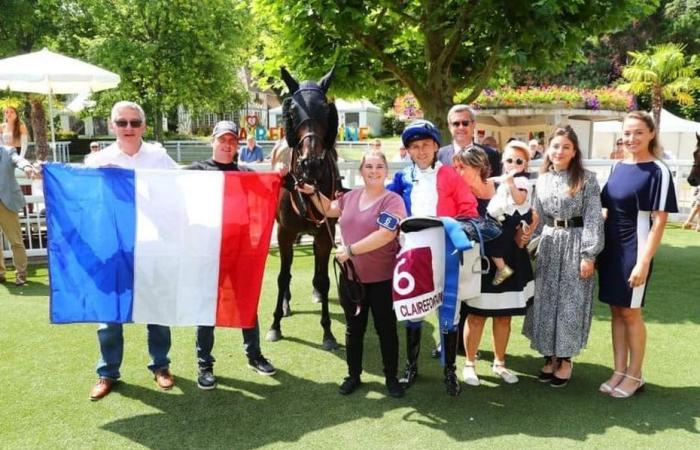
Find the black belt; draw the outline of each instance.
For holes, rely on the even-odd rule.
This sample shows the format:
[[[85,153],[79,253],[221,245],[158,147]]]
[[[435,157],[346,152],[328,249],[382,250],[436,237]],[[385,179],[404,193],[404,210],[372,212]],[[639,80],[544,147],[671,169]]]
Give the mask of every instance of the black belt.
[[[558,219],[550,217],[546,217],[546,224],[551,227],[560,228],[583,227],[584,223],[583,221],[583,217],[579,216],[566,219]]]

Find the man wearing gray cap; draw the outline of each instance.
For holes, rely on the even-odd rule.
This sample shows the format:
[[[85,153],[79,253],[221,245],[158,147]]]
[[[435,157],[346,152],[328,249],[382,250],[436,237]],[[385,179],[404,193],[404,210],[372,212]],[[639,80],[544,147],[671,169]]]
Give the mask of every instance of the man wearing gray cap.
[[[186,170],[240,171],[250,171],[250,169],[238,166],[237,161],[239,129],[237,125],[230,121],[220,121],[215,126],[212,135],[212,158],[202,161],[195,162],[185,167]],[[216,388],[216,378],[213,373],[213,365],[215,361],[212,352],[214,341],[214,326],[198,326],[196,332],[196,348],[199,372],[197,384],[200,389],[208,390]],[[276,370],[272,365],[262,354],[260,349],[259,326],[257,321],[253,328],[242,330],[244,348],[248,361],[248,366],[259,374],[268,376],[276,374]]]

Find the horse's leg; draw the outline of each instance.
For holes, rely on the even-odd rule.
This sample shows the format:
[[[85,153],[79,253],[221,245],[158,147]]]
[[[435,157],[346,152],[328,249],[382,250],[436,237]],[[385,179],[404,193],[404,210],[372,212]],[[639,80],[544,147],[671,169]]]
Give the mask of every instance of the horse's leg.
[[[314,287],[312,293],[312,299],[313,303],[321,303],[322,301],[322,295],[316,287]],[[316,252],[316,239],[314,239],[313,243],[314,251],[314,255]],[[322,230],[319,232],[323,232]]]
[[[322,345],[325,350],[334,350],[338,348],[337,342],[331,331],[331,323],[328,304],[328,296],[330,284],[330,280],[328,274],[328,265],[332,244],[331,237],[324,231],[319,229],[319,233],[315,236],[314,244],[315,270],[313,281],[314,288],[318,291],[321,296],[322,313],[320,322],[323,329],[323,340]]]
[[[277,234],[280,257],[280,270],[277,281],[278,287],[278,292],[276,306],[273,315],[273,322],[266,336],[266,340],[272,342],[282,339],[281,326],[281,320],[284,315],[284,303],[287,302],[287,310],[289,311],[288,301],[291,299],[290,289],[291,277],[291,267],[293,259],[293,242],[296,234],[287,227],[279,225]]]

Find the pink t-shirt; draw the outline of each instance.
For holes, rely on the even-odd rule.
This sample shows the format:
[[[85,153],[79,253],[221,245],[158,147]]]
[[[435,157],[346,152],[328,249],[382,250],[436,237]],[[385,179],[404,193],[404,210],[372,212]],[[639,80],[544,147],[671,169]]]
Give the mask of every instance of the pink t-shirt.
[[[360,210],[359,203],[363,188],[357,188],[343,195],[338,201],[338,207],[342,212],[339,222],[341,234],[345,245],[352,245],[380,228],[377,221],[381,213],[386,212],[401,219],[407,215],[402,198],[393,192],[388,191],[365,210]],[[371,283],[389,280],[392,278],[395,259],[399,249],[398,239],[394,239],[389,243],[371,252],[354,256],[352,260],[360,280],[364,283]]]

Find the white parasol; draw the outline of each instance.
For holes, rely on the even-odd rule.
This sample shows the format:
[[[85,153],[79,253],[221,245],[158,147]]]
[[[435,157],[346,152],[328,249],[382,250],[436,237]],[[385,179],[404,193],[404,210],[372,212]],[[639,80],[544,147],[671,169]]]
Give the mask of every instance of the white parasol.
[[[53,113],[52,94],[75,94],[95,92],[116,87],[120,81],[120,76],[91,64],[50,51],[45,48],[40,51],[7,58],[0,60],[0,90],[8,89],[12,91],[38,93],[48,95],[49,103],[53,158],[56,159],[55,131],[53,123],[54,111]]]

